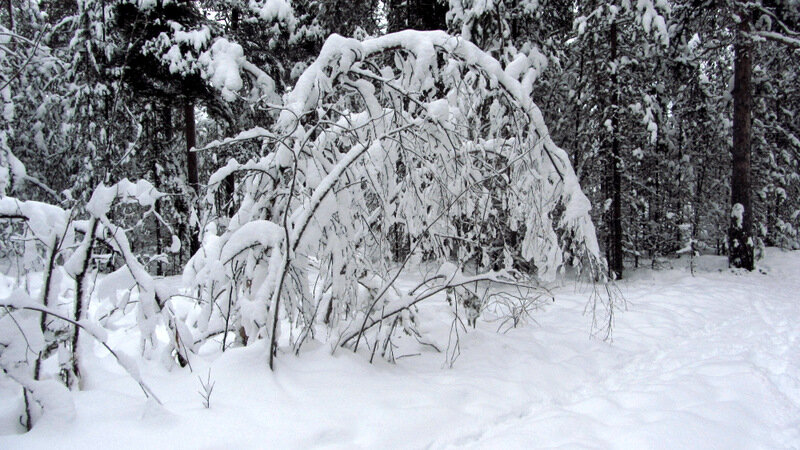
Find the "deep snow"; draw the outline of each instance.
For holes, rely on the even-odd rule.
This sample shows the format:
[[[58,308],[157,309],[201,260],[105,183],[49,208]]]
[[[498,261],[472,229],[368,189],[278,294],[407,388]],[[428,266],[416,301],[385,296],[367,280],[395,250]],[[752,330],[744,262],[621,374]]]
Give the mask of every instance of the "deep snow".
[[[721,258],[704,256],[694,277],[681,261],[674,270],[635,270],[619,286],[627,300],[627,311],[617,312],[612,343],[589,338],[589,319],[583,314],[587,293],[573,284],[556,290],[556,301],[535,315],[536,323],[496,334],[497,323],[479,322],[477,330],[462,336],[460,358],[448,369],[444,355],[431,351],[401,359],[394,366],[381,361],[370,366],[363,356],[340,350],[331,358],[329,345],[306,346],[300,357],[280,354],[274,374],[267,369],[265,344],[220,353],[207,347],[193,362],[194,373],[179,368],[167,373],[157,361],[142,366],[142,375],[164,402],[164,407],[145,400],[138,388],[99,346],[86,364],[87,389],[74,395],[77,417],[67,424],[47,415],[28,434],[18,435],[14,424],[20,403],[19,389],[5,378],[0,383],[0,448],[450,448],[800,448],[800,253],[769,249],[758,273],[732,273]],[[439,342],[446,342],[449,323],[446,304],[440,298],[422,306]],[[197,375],[205,376],[209,367],[215,385],[209,410],[202,406]],[[111,334],[110,344],[135,354],[136,342],[124,329]]]

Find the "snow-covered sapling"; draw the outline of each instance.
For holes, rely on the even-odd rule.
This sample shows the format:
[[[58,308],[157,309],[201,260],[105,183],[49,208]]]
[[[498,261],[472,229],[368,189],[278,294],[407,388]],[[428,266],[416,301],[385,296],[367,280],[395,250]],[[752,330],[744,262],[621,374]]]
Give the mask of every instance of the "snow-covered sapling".
[[[201,247],[184,270],[184,282],[198,293],[205,313],[197,331],[200,336],[216,330],[241,330],[247,344],[262,338],[270,341],[270,363],[277,343],[288,339],[296,349],[310,337],[328,336],[335,346],[381,354],[392,360],[391,341],[407,336],[419,337],[416,303],[448,288],[463,292],[456,310],[472,326],[485,306],[482,297],[466,295],[465,283],[508,284],[533,291],[542,283],[551,282],[571,264],[590,279],[602,279],[605,269],[589,213],[590,204],[582,192],[567,154],[552,141],[539,108],[531,101],[533,61],[520,61],[509,69],[471,43],[440,32],[405,31],[362,41],[331,35],[316,61],[306,69],[284,101],[274,127],[249,129],[228,142],[259,139],[264,153],[243,163],[232,160],[209,178],[207,199],[212,199],[226,177],[237,176],[239,208],[230,220],[208,226]],[[403,292],[396,283],[409,272],[426,267],[441,276],[430,277],[417,292]],[[209,217],[216,217],[213,202],[208,201]]]
[[[211,376],[211,368],[208,368],[207,376],[205,380],[200,376],[198,374],[198,378],[201,388],[198,392],[202,399],[202,403],[205,408],[208,409],[210,408],[210,401],[214,386],[215,386],[215,381],[212,381]]]

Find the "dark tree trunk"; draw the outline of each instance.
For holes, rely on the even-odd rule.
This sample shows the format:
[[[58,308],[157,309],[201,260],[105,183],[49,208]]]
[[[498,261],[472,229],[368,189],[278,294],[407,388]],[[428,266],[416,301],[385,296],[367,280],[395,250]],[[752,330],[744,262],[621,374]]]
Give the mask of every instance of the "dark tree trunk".
[[[235,31],[239,28],[240,14],[241,14],[239,8],[234,6],[232,10],[231,11],[231,16],[230,29],[231,31]]]
[[[94,249],[94,243],[97,230],[99,223],[98,219],[92,218],[90,221],[89,231],[86,237],[87,243],[86,252],[81,263],[80,270],[75,276],[75,298],[73,308],[73,318],[77,323],[85,318],[88,307],[88,297],[87,287],[85,283],[90,270],[92,256]],[[62,367],[62,376],[66,386],[70,389],[80,388],[81,379],[79,350],[80,326],[74,325],[69,341],[70,349],[71,353],[66,367]]]
[[[152,168],[151,166],[153,184],[157,191],[162,191],[161,175],[159,172],[159,158],[169,154],[172,140],[172,130],[171,107],[167,105],[161,105],[161,117],[160,121],[157,120],[155,128],[154,132],[157,140],[159,135],[159,130],[163,130],[163,140],[158,145],[160,149],[159,153],[152,158]],[[161,221],[157,218],[154,220],[156,253],[158,255],[162,254],[163,248],[161,226]],[[162,203],[161,199],[156,199],[154,203],[154,209],[158,217],[162,217]],[[160,276],[164,275],[164,265],[160,258],[156,263],[156,274]]]
[[[162,255],[163,250],[160,220],[156,218],[154,221],[155,233],[155,251],[156,255]],[[162,261],[160,257],[156,263],[156,276],[164,276],[164,269]],[[155,181],[154,186],[158,191],[160,188],[159,177],[157,173],[155,161],[152,169],[154,174],[153,178]],[[154,209],[157,215],[161,218],[162,214],[161,202],[157,198],[154,203]]]
[[[729,266],[750,270],[754,270],[754,260],[753,221],[751,191],[751,141],[752,89],[751,85],[752,71],[752,43],[746,35],[750,25],[749,13],[740,13],[741,21],[738,26],[736,40],[734,47],[733,130],[731,193],[731,212],[729,232]]]
[[[222,195],[223,193],[222,202],[223,208],[224,210],[219,213],[225,213],[231,218],[235,212],[234,204],[233,200],[235,191],[235,174],[230,174],[225,177],[222,182]],[[235,32],[239,28],[240,16],[240,12],[238,8],[234,7],[231,13],[230,29]]]
[[[619,105],[619,85],[618,76],[615,70],[611,77],[611,90],[612,94],[611,115],[612,128],[611,149],[609,156],[610,184],[610,196],[612,201],[610,213],[607,255],[609,266],[609,275],[617,279],[621,279],[623,272],[623,259],[621,213],[621,184],[620,161],[620,148],[617,129],[618,125],[617,112]],[[612,61],[616,61],[617,55],[617,23],[612,23],[610,31],[610,57]]]
[[[14,24],[13,11],[12,0],[7,0],[6,5],[9,18],[9,30],[13,31],[14,29]]]
[[[173,109],[171,105],[165,104],[163,107],[164,145],[164,152],[162,156],[171,155],[175,155],[174,143],[174,132]],[[180,261],[182,252],[179,252],[170,259],[172,262],[172,270],[176,271],[175,262],[175,256]],[[161,214],[163,202],[159,201],[156,203],[157,213]],[[181,203],[179,200],[174,206],[178,208]],[[158,174],[156,179],[161,183],[160,177]],[[178,231],[178,237],[180,237],[180,228]]]
[[[58,237],[56,236],[47,251],[47,266],[43,275],[44,277],[41,293],[42,299],[42,305],[46,308],[50,308],[50,299],[49,297],[53,272],[55,267],[55,262],[60,242]],[[31,408],[33,399],[29,395],[28,390],[23,388],[23,395],[25,407],[24,424],[27,431],[31,431],[33,423],[32,412]],[[49,345],[39,351],[34,366],[33,380],[39,381],[41,377],[41,367],[43,359],[47,357],[50,350]],[[48,344],[46,338],[48,332],[45,312],[40,314],[39,327],[43,337],[45,335],[45,344]]]
[[[199,179],[197,153],[191,150],[196,146],[195,114],[193,102],[187,101],[185,105],[185,131],[187,155],[187,181],[192,191],[193,198],[189,200],[188,214],[187,218],[191,217],[191,212],[195,202],[195,198],[199,191]],[[191,255],[195,254],[199,248],[199,231],[195,225],[189,223],[190,237],[190,251]]]
[[[447,2],[441,2],[437,0],[391,0],[385,3],[387,7],[387,32],[393,32],[406,29],[427,30],[447,30],[446,16],[448,9]]]

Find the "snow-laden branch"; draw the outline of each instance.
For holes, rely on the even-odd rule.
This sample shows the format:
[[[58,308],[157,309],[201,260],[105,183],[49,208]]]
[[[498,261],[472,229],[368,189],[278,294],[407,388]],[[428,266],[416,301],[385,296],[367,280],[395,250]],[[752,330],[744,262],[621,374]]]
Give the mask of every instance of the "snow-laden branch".
[[[451,264],[445,264],[440,269],[438,273],[432,277],[425,279],[403,297],[397,301],[389,303],[378,317],[370,318],[369,322],[364,324],[360,330],[349,334],[341,340],[340,346],[344,347],[370,329],[387,319],[408,310],[417,304],[437,294],[450,289],[480,282],[488,282],[533,291],[538,287],[518,282],[506,271],[494,271],[470,276],[466,275]],[[441,283],[430,287],[421,293],[415,294],[416,289],[436,281],[441,281]]]
[[[135,361],[123,353],[114,350],[107,342],[107,333],[101,328],[86,320],[78,321],[65,316],[60,312],[29,301],[17,299],[4,299],[0,301],[1,307],[34,311],[49,315],[81,328],[107,349],[109,352],[130,377],[135,380],[147,398],[151,397],[160,404],[161,402],[149,386],[142,379]]]
[[[86,208],[93,216],[93,221],[97,221],[103,228],[97,231],[98,236],[107,236],[104,241],[122,256],[126,266],[139,290],[138,315],[138,325],[141,332],[141,339],[143,348],[148,339],[153,346],[157,342],[156,329],[160,316],[165,316],[171,347],[177,352],[179,363],[183,366],[189,362],[185,346],[195,342],[189,330],[176,319],[171,309],[157,292],[154,279],[139,261],[133,252],[125,231],[110,220],[107,215],[114,202],[136,203],[144,207],[153,208],[156,200],[163,196],[147,181],[139,180],[136,184],[124,179],[111,186],[100,185],[96,188]]]
[[[796,49],[800,49],[800,38],[791,36],[784,34],[776,32],[766,31],[757,31],[750,34],[767,40],[776,42],[792,47]]]
[[[479,274],[493,272],[492,267],[511,269],[521,261],[541,281],[552,281],[572,260],[584,260],[593,277],[603,278],[603,265],[589,213],[590,203],[581,190],[566,153],[555,145],[530,94],[537,69],[534,60],[519,58],[506,67],[468,41],[439,32],[404,31],[361,42],[331,35],[319,55],[286,96],[275,127],[247,130],[227,143],[253,138],[263,139],[263,154],[243,163],[232,160],[209,178],[208,206],[213,209],[212,194],[226,177],[236,174],[239,208],[229,221],[208,224],[201,250],[192,257],[184,272],[185,283],[198,291],[204,305],[196,335],[205,335],[214,330],[238,330],[243,343],[262,337],[276,343],[282,327],[298,328],[299,343],[324,326],[329,336],[342,336],[358,326],[357,337],[377,338],[387,345],[393,333],[402,331],[416,336],[413,299],[403,299],[394,285],[406,268],[424,258],[432,264],[476,264]],[[500,277],[479,275],[485,282],[500,283]],[[480,310],[474,300],[465,297],[458,301]]]
[[[0,197],[0,219],[5,218],[25,220],[28,226],[36,238],[43,242],[51,242],[56,235],[63,233],[68,221],[68,213],[63,209],[57,206],[41,202],[33,201],[22,201],[13,197]]]
[[[411,84],[418,83],[420,88],[427,88],[431,81],[426,81],[424,77],[429,77],[437,63],[437,53],[440,49],[452,57],[462,59],[465,64],[478,68],[505,90],[529,119],[529,132],[537,137],[537,142],[562,182],[566,211],[561,221],[580,230],[588,252],[599,256],[599,246],[596,240],[594,227],[589,218],[590,203],[581,190],[567,154],[552,141],[541,111],[533,101],[531,95],[532,87],[521,82],[511,75],[535,70],[528,66],[525,71],[518,64],[507,72],[496,59],[467,40],[452,36],[442,31],[423,31],[407,30],[360,42],[356,40],[334,35],[328,38],[315,62],[301,75],[294,88],[285,98],[286,110],[279,116],[278,127],[285,130],[293,129],[299,119],[313,109],[323,94],[322,90],[340,75],[357,70],[356,63],[377,55],[400,49],[410,52],[415,56]]]

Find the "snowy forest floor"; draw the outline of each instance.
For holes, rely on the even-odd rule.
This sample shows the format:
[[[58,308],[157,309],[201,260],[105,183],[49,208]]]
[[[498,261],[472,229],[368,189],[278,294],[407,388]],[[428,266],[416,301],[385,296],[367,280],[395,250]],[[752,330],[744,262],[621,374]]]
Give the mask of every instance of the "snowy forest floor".
[[[137,387],[99,348],[86,365],[86,390],[74,395],[77,417],[67,424],[47,415],[28,433],[20,436],[14,423],[20,407],[19,389],[6,380],[0,384],[0,448],[452,448],[800,448],[800,253],[769,249],[757,273],[735,273],[726,269],[723,257],[702,257],[694,277],[681,260],[673,270],[633,270],[619,286],[627,301],[627,310],[617,312],[612,342],[589,338],[589,319],[583,315],[587,294],[571,285],[556,290],[556,301],[535,314],[536,322],[502,333],[495,333],[498,324],[479,321],[477,329],[461,335],[461,354],[451,369],[444,363],[445,355],[431,351],[401,359],[394,365],[382,362],[370,365],[363,356],[340,350],[331,358],[329,345],[306,346],[299,357],[280,353],[274,374],[267,369],[265,344],[207,354],[193,360],[194,373],[184,369],[166,372],[158,362],[144,364],[142,373],[164,403],[164,407],[145,401]],[[446,303],[441,298],[424,305],[427,328],[446,343],[450,320]],[[214,387],[209,410],[202,406],[197,375],[206,376],[209,366]],[[134,350],[122,329],[111,337],[113,345]]]

